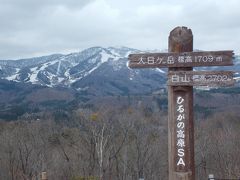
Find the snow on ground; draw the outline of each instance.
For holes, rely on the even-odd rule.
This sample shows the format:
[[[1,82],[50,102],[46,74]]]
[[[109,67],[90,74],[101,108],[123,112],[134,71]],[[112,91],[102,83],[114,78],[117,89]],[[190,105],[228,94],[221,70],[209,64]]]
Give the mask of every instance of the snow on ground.
[[[50,65],[52,65],[56,63],[60,63],[59,62],[58,60],[54,61],[45,63],[39,68],[40,67],[35,67],[30,69],[31,72],[30,79],[29,81],[34,84],[36,84],[38,81],[37,76],[39,72],[44,70]]]
[[[31,68],[30,70],[32,73],[30,76],[30,80],[28,80],[34,84],[38,83],[37,82],[37,75],[39,71],[37,71],[38,67],[33,67],[35,68]]]
[[[108,61],[110,57],[111,58],[113,57],[105,52],[102,52],[100,53],[102,58],[101,57],[101,62],[104,63]]]
[[[14,75],[6,77],[7,80],[12,81],[17,81],[17,77],[20,75],[18,74],[20,70],[19,68],[16,68],[16,71]]]

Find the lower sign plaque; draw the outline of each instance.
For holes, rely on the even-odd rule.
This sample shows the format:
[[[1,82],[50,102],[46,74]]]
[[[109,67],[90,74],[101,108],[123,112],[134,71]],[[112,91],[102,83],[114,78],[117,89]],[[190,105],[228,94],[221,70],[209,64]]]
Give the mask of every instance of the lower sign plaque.
[[[170,71],[168,74],[168,85],[173,86],[208,86],[212,87],[219,86],[233,86],[235,82],[235,81],[233,78],[234,73],[231,71]]]

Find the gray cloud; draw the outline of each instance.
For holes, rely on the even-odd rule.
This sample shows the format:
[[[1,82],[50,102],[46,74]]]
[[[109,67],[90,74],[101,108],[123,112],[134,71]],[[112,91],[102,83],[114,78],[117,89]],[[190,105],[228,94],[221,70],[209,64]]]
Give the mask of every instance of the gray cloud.
[[[25,0],[0,0],[0,59],[7,59],[28,57],[53,53],[64,53],[84,49],[93,46],[112,46],[123,45],[141,49],[167,49],[168,34],[174,27],[183,25],[191,28],[194,34],[194,47],[198,49],[211,50],[232,49],[239,53],[240,36],[236,35],[240,32],[240,12],[238,9],[240,1],[236,0],[207,0],[203,1],[195,0],[189,0],[185,1],[173,0],[162,2],[158,0],[134,0],[130,1],[124,0],[120,1],[116,0],[83,0],[79,1],[73,0],[43,0],[39,1]]]

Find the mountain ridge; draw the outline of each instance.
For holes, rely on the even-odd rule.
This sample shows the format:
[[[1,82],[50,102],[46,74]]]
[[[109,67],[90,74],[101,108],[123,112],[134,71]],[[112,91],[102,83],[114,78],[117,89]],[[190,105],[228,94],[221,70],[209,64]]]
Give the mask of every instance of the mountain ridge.
[[[93,47],[82,51],[65,55],[59,54],[12,61],[0,60],[0,119],[9,120],[15,120],[22,116],[31,114],[35,114],[37,119],[42,112],[51,112],[60,111],[68,112],[77,108],[88,107],[99,107],[105,104],[109,104],[113,106],[136,106],[144,102],[148,106],[156,106],[157,103],[162,109],[166,109],[167,103],[166,85],[167,77],[167,69],[150,68],[142,69],[130,69],[128,66],[128,53],[139,53],[144,52],[139,50],[125,47],[111,47],[107,48],[97,47]],[[228,98],[232,105],[239,104],[237,94],[239,94],[239,85],[235,88],[228,91],[227,88],[223,89],[230,93]],[[240,69],[239,56],[234,60],[236,66],[226,67],[208,67],[202,69],[204,70],[219,70],[219,69],[239,71]],[[218,98],[219,94],[215,92],[214,97]],[[202,102],[202,96],[199,96],[199,102]],[[205,107],[203,102],[200,108]],[[218,92],[222,94],[221,90]]]
[[[96,95],[107,95],[111,94],[113,95],[133,93],[133,94],[148,93],[159,88],[167,86],[162,82],[166,80],[165,75],[165,71],[156,69],[134,70],[128,68],[128,54],[143,52],[136,49],[125,47],[111,47],[107,48],[97,47],[91,47],[80,52],[72,53],[66,55],[58,54],[33,58],[12,61],[0,60],[0,78],[11,81],[35,84],[50,87],[63,87],[72,88],[76,90],[83,91],[87,90]],[[157,81],[163,83],[157,85]],[[104,92],[97,92],[102,91]]]
[[[141,53],[144,51],[126,47],[111,47],[105,48],[98,46],[92,47],[79,52],[70,53],[65,55],[61,54],[54,54],[47,56],[16,60],[0,60],[0,78],[17,82],[28,83],[50,87],[58,87],[71,88],[81,92],[86,92],[97,95],[109,95],[138,94],[151,93],[162,88],[166,88],[166,69],[131,69],[128,66],[128,54],[133,53]],[[240,69],[239,56],[236,56],[235,66],[231,67],[224,67],[225,70],[234,70],[238,72]],[[203,67],[204,70],[217,70],[223,67]]]

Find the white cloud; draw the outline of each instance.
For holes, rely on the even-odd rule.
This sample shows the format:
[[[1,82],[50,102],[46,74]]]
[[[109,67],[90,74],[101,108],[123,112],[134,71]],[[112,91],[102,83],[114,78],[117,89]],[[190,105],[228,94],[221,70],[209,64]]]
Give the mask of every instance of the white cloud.
[[[133,0],[129,1],[125,0],[83,0],[79,1],[73,0],[43,0],[39,1],[25,0],[0,0],[0,59],[30,57],[36,55],[50,54],[55,52],[61,53],[80,50],[93,46],[113,46],[122,45],[142,49],[167,49],[168,37],[170,31],[177,26],[186,26],[192,29],[194,36],[194,48],[206,50],[213,50],[232,49],[239,53],[240,37],[237,36],[240,31],[240,12],[238,9],[240,1],[236,0],[205,0],[201,1],[197,0],[187,0],[185,1],[173,0],[162,2],[158,0]]]

